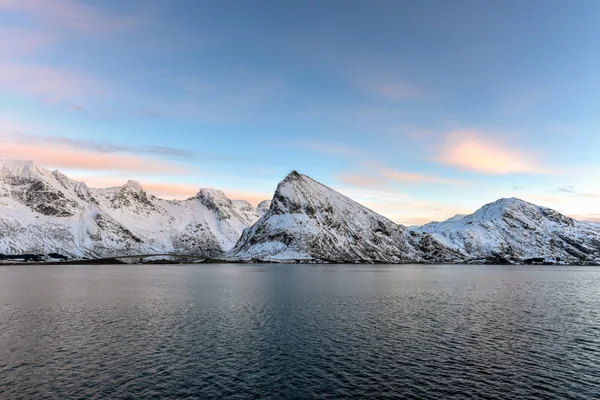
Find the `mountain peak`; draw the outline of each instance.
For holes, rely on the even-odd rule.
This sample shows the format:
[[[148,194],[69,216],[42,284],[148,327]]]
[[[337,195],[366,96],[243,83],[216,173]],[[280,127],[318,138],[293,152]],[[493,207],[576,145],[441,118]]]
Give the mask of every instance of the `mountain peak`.
[[[129,191],[137,193],[141,193],[143,191],[143,187],[140,182],[139,182],[135,180],[128,180],[126,184],[124,184],[122,188]]]
[[[42,167],[40,167],[31,160],[17,160],[5,158],[0,158],[0,176],[7,176],[23,178],[39,178],[42,176],[51,176],[50,171]]]
[[[512,215],[514,213],[523,213],[527,214],[536,213],[539,211],[539,207],[533,204],[517,198],[512,197],[510,198],[502,198],[483,206],[467,218],[484,219],[493,219],[502,218],[508,215]]]
[[[302,180],[303,177],[307,177],[306,176],[301,174],[295,170],[292,170],[281,182],[281,183],[285,183],[298,181]]]
[[[270,200],[262,200],[264,201],[260,202],[256,208],[258,212],[261,216],[265,214],[269,211],[271,204],[272,201]]]
[[[217,211],[219,215],[222,219],[227,218],[230,216],[229,212],[224,211],[227,209],[229,210],[233,209],[233,203],[226,195],[223,191],[215,189],[205,188],[201,188],[197,195],[193,197],[197,199],[210,210]]]
[[[293,171],[277,187],[270,208],[256,224],[246,230],[230,254],[235,258],[257,258],[275,260],[311,260],[381,262],[399,262],[419,259],[419,255],[410,247],[404,234],[405,228],[372,211],[340,193],[306,176]]]

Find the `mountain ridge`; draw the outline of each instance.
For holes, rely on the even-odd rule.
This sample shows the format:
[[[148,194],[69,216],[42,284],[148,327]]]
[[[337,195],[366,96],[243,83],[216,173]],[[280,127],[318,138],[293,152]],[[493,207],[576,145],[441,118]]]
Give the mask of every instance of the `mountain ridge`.
[[[204,188],[186,200],[164,200],[147,193],[138,181],[130,180],[121,186],[101,189],[87,187],[86,183],[73,180],[57,170],[51,171],[32,162],[0,158],[0,254],[39,253],[58,253],[72,257],[91,258],[147,254],[177,253],[232,261],[405,263],[410,262],[441,263],[478,263],[482,262],[600,264],[600,224],[571,218],[551,209],[515,198],[502,198],[483,206],[472,214],[455,216],[447,220],[408,228],[394,222],[327,186],[294,170],[278,184],[271,200],[265,200],[255,207],[245,200],[231,200],[221,190]]]
[[[223,192],[212,189],[200,189],[197,195],[184,200],[166,200],[147,194],[139,182],[131,180],[119,187],[97,189],[88,187],[84,182],[75,181],[58,171],[51,172],[31,161],[0,159],[0,254],[33,253],[57,253],[75,257],[108,257],[116,255],[181,252],[206,257],[218,256],[233,246],[244,228],[250,225],[261,216],[259,212],[246,201],[230,200]]]

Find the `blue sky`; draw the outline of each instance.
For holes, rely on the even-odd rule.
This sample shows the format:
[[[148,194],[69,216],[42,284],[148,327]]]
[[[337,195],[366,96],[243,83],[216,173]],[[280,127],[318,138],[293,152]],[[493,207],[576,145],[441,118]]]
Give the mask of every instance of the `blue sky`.
[[[0,156],[33,160],[95,186],[119,185],[132,178],[141,181],[149,192],[168,198],[186,198],[202,187],[220,188],[233,197],[254,201],[270,197],[278,182],[293,168],[322,182],[398,222],[412,225],[471,211],[500,197],[516,196],[585,219],[600,219],[600,47],[600,1],[324,1],[152,1],[0,0]]]

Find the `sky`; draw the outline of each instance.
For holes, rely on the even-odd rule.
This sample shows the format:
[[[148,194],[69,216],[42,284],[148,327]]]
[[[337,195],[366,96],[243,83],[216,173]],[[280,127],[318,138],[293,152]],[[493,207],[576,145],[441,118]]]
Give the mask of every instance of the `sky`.
[[[189,198],[204,186],[222,190],[232,198],[245,198],[254,204],[271,197],[278,183],[293,169],[310,176],[400,224],[413,225],[467,213],[501,197],[517,197],[581,219],[600,220],[600,0],[385,1],[381,0],[274,1],[121,0],[0,0],[0,157],[31,160],[95,187],[120,186],[130,179],[139,180],[147,191],[164,198]]]

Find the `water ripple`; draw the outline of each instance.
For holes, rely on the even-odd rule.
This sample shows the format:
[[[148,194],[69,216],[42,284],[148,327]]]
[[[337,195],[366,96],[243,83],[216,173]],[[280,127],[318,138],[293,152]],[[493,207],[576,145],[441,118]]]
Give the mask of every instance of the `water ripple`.
[[[280,399],[343,398],[438,399],[587,399],[600,397],[600,269],[588,268],[568,269],[438,266],[297,266],[183,265],[179,266],[59,267],[0,268],[0,399],[152,399],[159,398]]]

